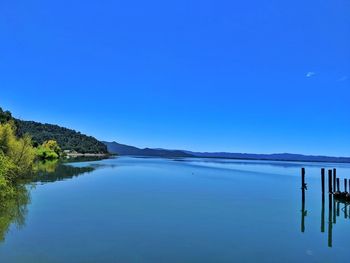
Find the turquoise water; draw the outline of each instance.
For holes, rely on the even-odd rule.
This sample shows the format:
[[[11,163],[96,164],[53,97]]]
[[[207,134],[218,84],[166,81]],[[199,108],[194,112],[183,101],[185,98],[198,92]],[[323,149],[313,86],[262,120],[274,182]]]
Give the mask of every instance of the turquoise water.
[[[25,207],[19,207],[22,220],[13,220],[0,243],[0,262],[65,262],[167,262],[214,262],[347,262],[349,257],[350,217],[350,207],[337,203],[328,211],[328,195],[325,200],[324,221],[324,233],[322,227],[322,210],[320,178],[320,168],[338,168],[339,178],[350,177],[350,164],[331,164],[225,160],[217,159],[166,159],[122,157],[113,159],[65,164],[37,178],[33,184],[27,187],[31,199]],[[304,212],[302,209],[300,167],[305,167],[308,186]],[[0,213],[0,222],[6,215]]]

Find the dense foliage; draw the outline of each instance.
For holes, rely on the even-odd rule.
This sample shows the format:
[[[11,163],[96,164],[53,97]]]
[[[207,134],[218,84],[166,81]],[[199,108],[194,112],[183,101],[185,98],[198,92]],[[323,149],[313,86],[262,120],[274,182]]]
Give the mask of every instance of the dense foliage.
[[[48,173],[52,175],[55,171],[58,163],[58,159],[62,154],[61,148],[55,139],[60,140],[66,149],[73,150],[80,152],[106,152],[106,147],[95,139],[81,134],[74,131],[57,126],[17,120],[13,118],[10,112],[4,112],[0,107],[0,242],[4,240],[6,234],[11,224],[14,223],[19,227],[24,224],[25,217],[30,198],[26,183],[33,181],[48,181],[54,179]],[[83,168],[74,169],[67,166],[61,166],[68,171],[64,171],[64,176],[69,176],[71,177],[83,172],[89,172],[92,168],[87,169]]]
[[[20,179],[32,171],[34,161],[36,157],[36,149],[32,145],[31,138],[27,135],[22,136],[24,137],[18,138],[16,136],[14,123],[11,121],[0,125],[0,198],[2,199],[13,196],[13,185]]]
[[[38,146],[49,140],[55,140],[64,152],[64,150],[74,151],[80,153],[108,153],[107,148],[104,144],[93,137],[82,134],[74,130],[61,127],[57,125],[45,124],[40,123],[32,121],[26,121],[20,120],[13,118],[9,111],[3,111],[0,107],[0,123],[4,123],[13,120],[17,128],[16,132],[18,137],[21,137],[28,133],[32,138],[34,146]]]
[[[107,147],[103,143],[92,137],[84,135],[79,132],[70,129],[64,128],[56,125],[37,123],[39,122],[16,120],[16,125],[18,128],[18,135],[21,136],[27,133],[31,135],[34,142],[39,145],[49,140],[55,140],[61,148],[62,150],[66,150],[75,151],[81,153],[107,153]]]
[[[37,155],[38,159],[43,160],[52,160],[57,159],[60,157],[61,153],[61,149],[56,141],[52,140],[48,140],[50,141],[46,141],[41,145],[37,147]]]
[[[0,108],[0,123],[3,123],[8,122],[13,119],[12,116],[11,112],[7,111],[3,111],[1,107]]]

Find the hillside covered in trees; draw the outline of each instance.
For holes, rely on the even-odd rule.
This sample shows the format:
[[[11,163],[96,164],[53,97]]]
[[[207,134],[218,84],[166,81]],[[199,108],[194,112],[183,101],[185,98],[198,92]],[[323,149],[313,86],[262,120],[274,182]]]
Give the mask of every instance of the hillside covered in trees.
[[[96,138],[82,134],[74,130],[58,126],[59,125],[45,124],[41,123],[32,121],[26,121],[13,118],[9,111],[3,111],[0,107],[0,122],[3,121],[13,119],[15,122],[17,129],[17,135],[21,137],[25,134],[29,134],[32,138],[32,140],[36,145],[40,145],[46,141],[51,140],[55,140],[58,144],[62,150],[70,150],[75,151],[81,153],[108,153],[106,145],[96,139]]]

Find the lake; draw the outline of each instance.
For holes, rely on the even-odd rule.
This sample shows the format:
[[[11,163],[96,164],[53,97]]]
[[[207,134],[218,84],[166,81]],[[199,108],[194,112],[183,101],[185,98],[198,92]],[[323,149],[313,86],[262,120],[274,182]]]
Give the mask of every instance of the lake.
[[[191,263],[250,262],[345,262],[349,261],[350,207],[332,200],[332,209],[328,210],[328,194],[322,210],[320,171],[321,167],[328,169],[337,168],[339,178],[350,177],[350,164],[309,163],[212,159],[170,159],[121,157],[102,160],[53,165],[42,172],[21,191],[18,199],[8,204],[7,209],[0,212],[0,262],[52,263],[103,262],[141,263],[156,262],[172,263],[185,262]],[[307,187],[304,208],[302,207],[300,168],[305,166]]]

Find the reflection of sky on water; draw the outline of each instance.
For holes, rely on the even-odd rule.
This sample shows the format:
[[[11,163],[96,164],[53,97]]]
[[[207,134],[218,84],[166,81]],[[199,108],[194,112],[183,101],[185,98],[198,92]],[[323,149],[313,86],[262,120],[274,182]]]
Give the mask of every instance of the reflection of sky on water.
[[[320,181],[320,168],[338,168],[339,177],[349,175],[349,165],[341,164],[276,162],[192,158],[188,159],[173,159],[120,157],[111,159],[63,164],[43,178],[48,183],[35,185],[31,192],[32,202],[28,207],[25,226],[21,229],[11,228],[0,248],[0,258],[5,262],[38,262],[53,258],[58,262],[115,262],[115,258],[122,262],[199,262],[203,263],[220,262],[345,262],[348,257],[348,238],[350,234],[350,212],[347,205],[332,201],[330,210],[327,196],[322,204]],[[300,169],[303,165],[306,169],[306,181],[308,188],[302,200]]]

